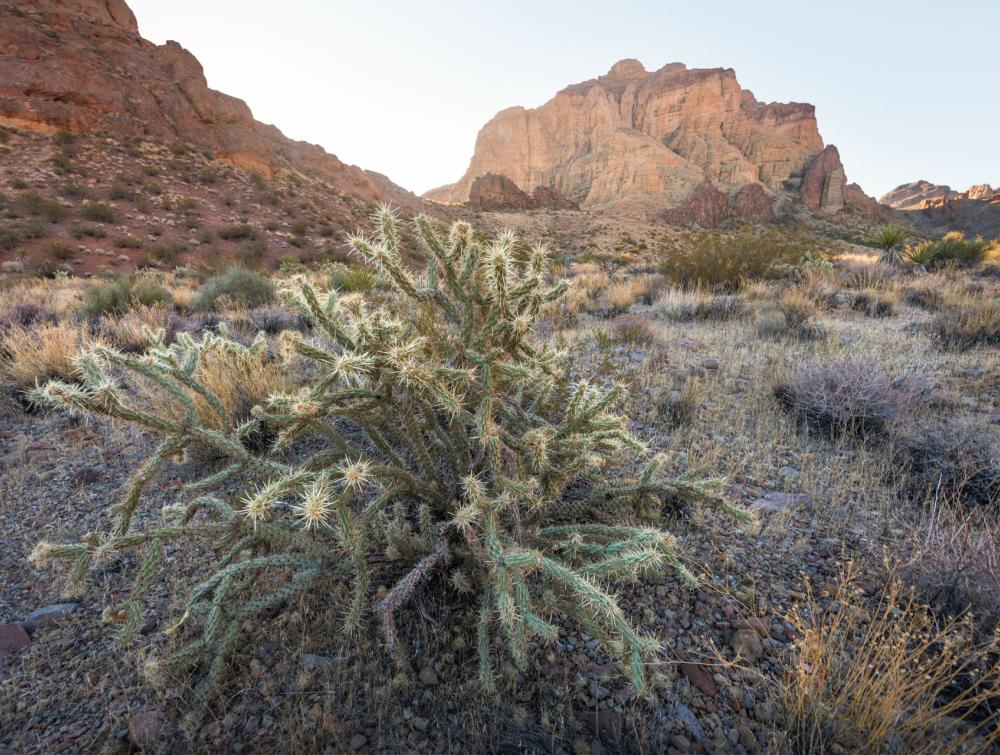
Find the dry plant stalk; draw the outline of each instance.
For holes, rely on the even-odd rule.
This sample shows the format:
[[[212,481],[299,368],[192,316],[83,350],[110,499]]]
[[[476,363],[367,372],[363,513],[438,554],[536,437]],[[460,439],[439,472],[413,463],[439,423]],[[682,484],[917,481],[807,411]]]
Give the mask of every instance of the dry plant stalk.
[[[999,635],[986,640],[977,639],[970,619],[938,619],[907,591],[893,569],[877,605],[869,606],[856,588],[851,587],[853,572],[849,565],[825,609],[807,586],[806,599],[790,619],[801,637],[796,644],[796,657],[781,691],[794,749],[802,753],[828,752],[834,743],[850,752],[986,753],[1000,743],[1000,712],[996,702],[1000,694]]]

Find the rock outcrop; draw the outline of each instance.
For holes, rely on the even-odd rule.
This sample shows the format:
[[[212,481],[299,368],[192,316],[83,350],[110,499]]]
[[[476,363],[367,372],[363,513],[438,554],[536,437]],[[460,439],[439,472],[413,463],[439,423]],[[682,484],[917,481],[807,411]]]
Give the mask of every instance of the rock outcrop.
[[[958,192],[945,185],[937,185],[924,180],[903,184],[888,192],[879,199],[880,203],[899,210],[915,210],[938,204],[942,201],[958,196]]]
[[[746,184],[736,195],[735,199],[730,199],[729,195],[717,189],[711,181],[705,178],[681,206],[664,211],[663,218],[669,223],[686,225],[696,224],[706,228],[716,228],[728,219],[735,218],[765,224],[776,223],[777,217],[770,196],[760,184]]]
[[[912,223],[925,232],[938,234],[955,229],[966,234],[993,238],[1000,237],[1000,191],[989,184],[976,184],[964,192],[958,192],[945,185],[936,185],[924,180],[900,185],[881,197],[880,203],[896,210],[900,217]]]
[[[648,73],[637,60],[624,60],[614,65],[607,75],[565,88],[539,108],[513,107],[500,112],[480,130],[469,169],[457,183],[427,192],[426,198],[449,203],[469,201],[474,180],[488,173],[502,173],[524,192],[540,185],[555,190],[586,208],[636,208],[656,211],[718,200],[700,188],[707,182],[731,199],[745,186],[757,185],[765,195],[788,190],[787,181],[798,177],[815,208],[834,212],[843,206],[845,180],[836,150],[825,149],[818,130],[813,106],[801,103],[762,103],[740,86],[732,69],[689,69],[677,62]],[[743,198],[753,200],[753,210],[766,213],[759,192]]]
[[[179,140],[213,152],[217,158],[266,174],[282,169],[298,170],[328,181],[340,189],[365,201],[389,200],[406,207],[419,206],[419,199],[382,176],[346,164],[316,145],[287,139],[277,128],[257,122],[245,102],[209,88],[199,61],[175,41],[159,46],[140,38],[135,17],[124,0],[0,0],[0,125],[35,131],[107,132],[166,141]]]
[[[578,209],[577,205],[549,187],[537,187],[530,195],[519,188],[513,181],[503,174],[488,173],[476,178],[470,190],[469,203],[474,209],[489,211],[517,211],[539,209]]]
[[[846,177],[837,148],[833,145],[828,145],[812,160],[802,180],[799,191],[799,195],[803,205],[811,209],[829,213],[839,212],[845,205]]]

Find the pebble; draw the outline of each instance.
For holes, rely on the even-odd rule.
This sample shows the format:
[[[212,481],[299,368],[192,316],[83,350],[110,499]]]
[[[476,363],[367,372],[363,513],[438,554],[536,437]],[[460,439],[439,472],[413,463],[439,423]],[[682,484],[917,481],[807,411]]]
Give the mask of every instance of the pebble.
[[[737,656],[741,657],[752,662],[756,662],[763,654],[763,647],[760,636],[757,631],[750,629],[738,629],[734,633],[730,643]]]
[[[23,628],[29,632],[55,625],[79,609],[79,604],[75,603],[60,603],[50,605],[36,610],[29,614],[25,619],[23,623]]]
[[[419,672],[419,679],[424,685],[431,686],[438,684],[438,677],[433,667],[428,665]]]
[[[350,739],[349,745],[351,750],[356,751],[361,749],[366,746],[368,742],[367,737],[361,734],[356,734]]]

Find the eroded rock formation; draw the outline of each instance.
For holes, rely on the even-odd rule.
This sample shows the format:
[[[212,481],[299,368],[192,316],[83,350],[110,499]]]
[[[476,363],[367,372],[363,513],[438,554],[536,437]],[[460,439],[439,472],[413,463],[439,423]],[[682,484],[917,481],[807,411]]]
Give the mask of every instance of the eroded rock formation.
[[[575,204],[554,190],[547,187],[537,187],[530,195],[521,189],[505,175],[496,173],[488,173],[475,179],[470,190],[469,203],[474,209],[490,211],[517,211],[548,208],[553,209],[578,209]]]
[[[879,199],[881,203],[896,210],[902,217],[928,233],[940,233],[952,230],[962,231],[968,235],[978,235],[988,238],[1000,237],[1000,191],[989,184],[976,184],[964,192],[958,192],[945,185],[937,185],[924,180],[899,185]]]
[[[481,129],[469,168],[459,182],[427,192],[424,197],[444,202],[468,202],[474,180],[488,173],[503,173],[523,192],[539,186],[555,190],[584,207],[622,207],[658,210],[698,205],[693,214],[714,213],[710,205],[723,203],[704,189],[705,182],[732,200],[744,186],[755,185],[761,191],[745,196],[741,205],[759,216],[767,214],[762,198],[787,189],[787,180],[799,177],[811,207],[834,212],[843,207],[845,179],[835,148],[824,149],[812,105],[800,103],[762,103],[740,86],[732,69],[689,69],[677,62],[650,73],[636,60],[622,60],[602,77],[567,87],[539,108],[513,107],[500,112]]]
[[[140,37],[135,16],[123,0],[0,0],[0,124],[35,131],[107,132],[163,140],[180,140],[213,152],[216,157],[265,174],[284,168],[310,173],[367,202],[388,199],[401,206],[418,206],[419,199],[382,176],[347,164],[315,145],[288,139],[277,128],[256,121],[245,102],[209,88],[199,61],[175,41],[158,46]]]

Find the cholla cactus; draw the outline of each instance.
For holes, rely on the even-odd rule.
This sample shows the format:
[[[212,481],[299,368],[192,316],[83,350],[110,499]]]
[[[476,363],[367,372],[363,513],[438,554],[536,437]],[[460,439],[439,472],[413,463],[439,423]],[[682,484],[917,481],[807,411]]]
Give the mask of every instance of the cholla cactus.
[[[623,390],[569,382],[566,354],[534,345],[529,337],[540,308],[563,294],[565,284],[547,288],[548,251],[540,246],[525,249],[510,232],[483,244],[462,221],[443,239],[425,217],[415,221],[431,260],[419,278],[400,261],[398,220],[388,208],[381,208],[375,237],[352,236],[349,244],[395,291],[388,305],[372,306],[357,295],[339,296],[300,282],[290,294],[315,322],[320,337],[298,337],[290,346],[315,365],[301,391],[273,394],[236,427],[218,397],[196,379],[198,361],[211,355],[204,343],[189,339],[171,348],[159,342],[143,357],[124,356],[101,346],[79,357],[82,386],[53,382],[36,392],[38,400],[137,423],[163,436],[163,442],[136,474],[112,531],[76,544],[40,544],[36,557],[72,560],[72,577],[81,580],[95,560],[133,547],[145,550],[131,598],[110,612],[134,637],[148,590],[156,576],[166,542],[196,539],[218,553],[217,571],[192,589],[181,622],[197,635],[163,666],[207,661],[204,688],[211,689],[244,626],[257,614],[310,591],[331,578],[351,582],[354,595],[345,617],[345,630],[354,631],[373,613],[379,617],[389,649],[402,654],[394,618],[422,581],[441,578],[478,605],[478,648],[482,683],[492,685],[491,655],[505,645],[519,668],[526,666],[528,639],[554,640],[558,631],[553,616],[571,616],[615,656],[638,689],[658,643],[637,633],[606,586],[610,580],[630,580],[671,566],[685,583],[695,581],[679,560],[674,539],[638,515],[665,496],[704,500],[743,515],[712,492],[718,480],[661,479],[655,457],[637,479],[616,478],[607,471],[623,452],[645,453],[613,410]],[[171,521],[154,528],[132,527],[144,488],[166,461],[194,443],[209,445],[229,460],[222,469],[186,486],[186,501],[163,512]],[[117,377],[130,371],[158,384],[176,407],[159,415],[130,405]],[[272,445],[261,452],[245,441],[266,426],[278,432]],[[210,494],[224,485],[241,491],[230,498]],[[285,454],[307,438],[312,453]],[[384,597],[373,606],[372,594],[378,585]],[[206,406],[218,421],[205,421]]]

